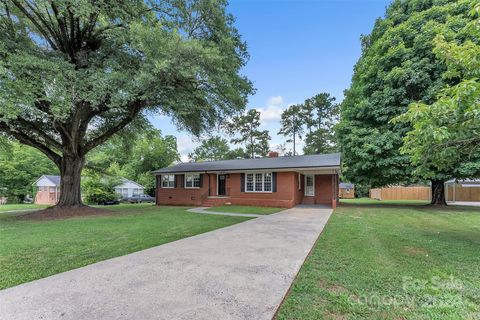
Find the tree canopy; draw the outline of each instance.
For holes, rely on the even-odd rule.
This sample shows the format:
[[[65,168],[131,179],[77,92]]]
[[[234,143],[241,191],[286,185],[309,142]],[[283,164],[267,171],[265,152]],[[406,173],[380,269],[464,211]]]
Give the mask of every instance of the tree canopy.
[[[410,182],[419,178],[413,175],[413,167],[409,155],[400,152],[403,145],[403,138],[412,128],[409,122],[391,122],[393,118],[406,112],[410,103],[420,101],[429,105],[434,104],[441,89],[459,82],[458,78],[444,77],[448,65],[434,51],[435,44],[434,40],[441,36],[448,42],[460,43],[472,37],[464,28],[473,18],[469,15],[473,1],[424,0],[406,1],[395,0],[389,7],[383,19],[378,19],[370,35],[362,37],[362,55],[355,67],[351,86],[345,93],[345,98],[341,107],[341,121],[337,129],[342,151],[346,179],[370,186],[384,186],[390,184]],[[442,180],[441,172],[428,176],[433,180]]]
[[[227,126],[227,130],[230,135],[236,136],[230,140],[235,144],[245,144],[245,153],[251,158],[267,156],[269,149],[269,142],[271,138],[269,134],[268,130],[260,130],[260,112],[254,109],[250,109],[248,112],[242,115],[235,116]]]
[[[339,107],[336,102],[335,104],[336,98],[327,93],[320,93],[306,100],[303,105],[303,116],[306,125],[307,131],[305,138],[304,154],[319,154],[337,151],[336,141],[334,127],[338,123]]]
[[[234,159],[238,157],[243,158],[245,157],[245,153],[242,148],[231,150],[227,140],[218,136],[213,136],[202,141],[201,145],[197,147],[189,154],[189,158],[194,161],[210,161],[223,160]]]
[[[474,178],[480,176],[480,28],[480,21],[474,20],[463,29],[460,33],[469,34],[469,39],[477,39],[477,43],[468,40],[460,44],[454,41],[447,41],[445,35],[438,35],[434,41],[435,47],[434,51],[438,58],[447,65],[447,69],[443,76],[447,79],[461,79],[459,83],[445,88],[441,91],[436,100],[429,104],[421,102],[412,104],[407,112],[394,119],[394,122],[405,122],[411,124],[412,130],[406,134],[401,151],[409,156],[415,168],[414,172],[416,176],[425,179],[437,179],[439,176],[444,179],[457,178]],[[471,15],[477,18],[480,11],[480,4],[476,4],[476,10],[472,10]]]
[[[97,148],[87,156],[86,167],[88,170],[85,176],[101,176],[110,181],[104,177],[119,178],[126,178],[137,182],[144,186],[147,193],[154,195],[155,179],[151,171],[168,166],[180,159],[177,149],[177,141],[175,137],[170,135],[162,136],[160,131],[156,129],[150,128],[139,132],[133,133],[126,141],[124,136],[120,135],[115,136],[104,144]]]
[[[58,206],[81,206],[80,189],[80,174],[87,154],[134,121],[145,120],[148,112],[160,113],[171,116],[183,129],[197,135],[214,124],[243,110],[248,96],[253,90],[250,81],[239,73],[248,58],[245,44],[233,25],[234,18],[225,12],[226,0],[108,1],[86,1],[72,2],[60,0],[4,0],[0,5],[0,132],[41,151],[56,164],[62,177],[61,194]]]
[[[15,142],[8,142],[4,141],[4,148],[0,154],[0,189],[2,189],[2,194],[7,197],[9,202],[22,202],[28,195],[34,197],[34,187],[33,183],[42,175],[47,174],[53,175],[58,174],[58,169],[47,157],[37,150],[31,147]]]
[[[286,142],[291,142],[293,145],[293,155],[296,155],[296,140],[297,138],[301,139],[304,132],[304,127],[305,117],[303,116],[303,112],[302,105],[292,105],[283,111],[281,117],[281,121],[280,123],[281,127],[278,133],[279,134],[287,137]]]

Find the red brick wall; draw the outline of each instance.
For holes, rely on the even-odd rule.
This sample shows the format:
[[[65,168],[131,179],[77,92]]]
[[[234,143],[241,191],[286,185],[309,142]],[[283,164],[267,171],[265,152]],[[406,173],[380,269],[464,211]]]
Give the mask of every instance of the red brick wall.
[[[329,204],[329,206],[332,202],[333,197],[332,182],[332,175],[316,175],[315,178],[315,203],[318,204]]]
[[[176,175],[176,184],[175,188],[161,188],[160,176],[157,176],[157,204],[172,205],[193,205],[200,206],[203,202],[202,198],[208,196],[208,175],[202,173],[201,177],[202,181],[202,188],[196,188],[191,189],[187,188],[184,188],[183,181],[183,175]]]
[[[304,197],[304,176],[301,174],[300,183],[300,191],[298,187],[298,173],[294,172],[277,172],[276,176],[277,182],[277,192],[267,193],[241,192],[241,173],[232,173],[227,175],[226,186],[228,195],[230,196],[228,202],[235,205],[242,205],[265,206],[290,208],[300,203],[315,203],[332,205],[333,194],[335,191],[332,185],[332,177],[336,181],[336,175],[316,175],[315,180],[315,197]],[[196,189],[186,189],[181,185],[183,180],[182,175],[177,175],[177,185],[175,189],[160,188],[160,177],[157,177],[158,181],[157,196],[157,204],[182,205],[196,205],[200,206],[209,194],[209,188],[208,174],[202,174],[202,188]],[[210,195],[214,196],[217,195],[216,174],[210,174]]]
[[[57,202],[58,197],[59,199],[60,194],[56,195],[54,187],[47,187],[47,191],[38,191],[36,194],[34,203],[36,204],[51,205],[55,205]]]
[[[231,203],[239,205],[270,206],[268,207],[282,207],[289,208],[295,206],[294,197],[295,180],[296,172],[277,172],[276,176],[277,182],[277,192],[268,193],[241,192],[241,173],[230,174],[227,180],[227,188],[230,188]]]

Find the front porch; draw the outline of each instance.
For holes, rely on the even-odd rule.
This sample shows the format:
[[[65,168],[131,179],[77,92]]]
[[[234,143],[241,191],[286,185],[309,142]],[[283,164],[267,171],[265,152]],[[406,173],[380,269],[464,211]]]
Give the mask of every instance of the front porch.
[[[335,209],[338,203],[338,174],[335,170],[329,169],[318,169],[316,170],[303,170],[272,172],[248,172],[244,173],[240,172],[210,172],[206,173],[207,192],[202,200],[202,206],[208,207],[229,204],[260,206],[267,206],[292,207],[299,204],[310,205],[327,205]],[[258,192],[256,187],[260,187]]]

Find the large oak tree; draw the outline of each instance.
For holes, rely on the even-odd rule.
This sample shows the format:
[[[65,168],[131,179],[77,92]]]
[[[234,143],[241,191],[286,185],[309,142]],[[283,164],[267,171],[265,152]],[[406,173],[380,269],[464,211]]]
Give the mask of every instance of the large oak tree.
[[[415,167],[408,155],[401,153],[403,138],[411,129],[409,122],[391,122],[393,118],[406,112],[411,103],[421,101],[426,104],[432,104],[436,99],[441,89],[459,82],[459,78],[445,78],[446,64],[434,52],[434,39],[440,34],[448,41],[461,43],[470,37],[463,28],[474,18],[468,15],[474,1],[466,0],[395,0],[389,7],[384,18],[377,21],[371,34],[362,38],[362,55],[355,67],[351,86],[346,92],[341,109],[341,121],[337,129],[345,167],[344,173],[348,180],[373,187],[412,182],[419,178],[413,174]],[[439,197],[433,197],[434,203],[443,203],[443,182],[447,177],[441,172],[430,176],[433,194]]]
[[[136,120],[144,120],[148,112],[170,115],[179,126],[197,135],[218,121],[231,116],[244,108],[248,94],[252,93],[252,84],[238,73],[248,58],[246,48],[233,24],[234,18],[225,12],[226,2],[222,0],[135,0],[131,1],[115,0],[1,0],[0,6],[0,132],[41,151],[58,166],[62,180],[59,207],[81,206],[80,177],[87,153]]]
[[[460,83],[443,89],[437,99],[432,104],[418,103],[411,104],[407,112],[394,119],[395,123],[404,122],[412,124],[412,129],[404,138],[404,144],[401,151],[410,156],[412,162],[415,166],[415,175],[424,179],[432,179],[441,175],[446,179],[454,178],[461,179],[480,177],[480,23],[478,19],[468,24],[461,32],[470,35],[472,39],[477,39],[477,43],[468,40],[460,44],[453,42],[447,42],[443,36],[438,36],[435,40],[435,53],[448,67],[443,77],[450,79],[461,79]],[[443,192],[434,193],[433,203],[445,204]],[[472,17],[478,17],[480,12],[480,3],[471,12]]]

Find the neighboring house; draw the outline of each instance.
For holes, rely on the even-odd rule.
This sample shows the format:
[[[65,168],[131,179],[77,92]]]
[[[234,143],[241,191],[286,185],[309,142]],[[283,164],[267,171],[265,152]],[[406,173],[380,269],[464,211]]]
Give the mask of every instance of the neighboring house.
[[[37,204],[55,205],[58,201],[60,194],[60,176],[48,175],[43,175],[34,183],[38,190],[35,197],[34,203]]]
[[[340,171],[340,153],[317,155],[291,156],[278,157],[278,153],[272,153],[266,158],[214,161],[191,163],[182,163],[155,171],[157,187],[156,192],[156,204],[161,205],[165,204],[176,205],[197,205],[208,206],[226,204],[264,206],[281,207],[289,208],[299,204],[320,204],[336,207],[338,200],[338,175]]]
[[[445,187],[446,201],[467,201],[480,202],[480,179],[455,180],[453,179],[445,182]]]
[[[119,185],[114,187],[115,192],[120,195],[121,195],[123,199],[125,199],[133,196],[140,195],[144,194],[144,186],[141,185],[133,181],[127,179],[123,179],[123,183]]]
[[[350,183],[340,183],[339,186],[339,198],[344,199],[350,199],[355,198],[355,193],[354,184]]]

